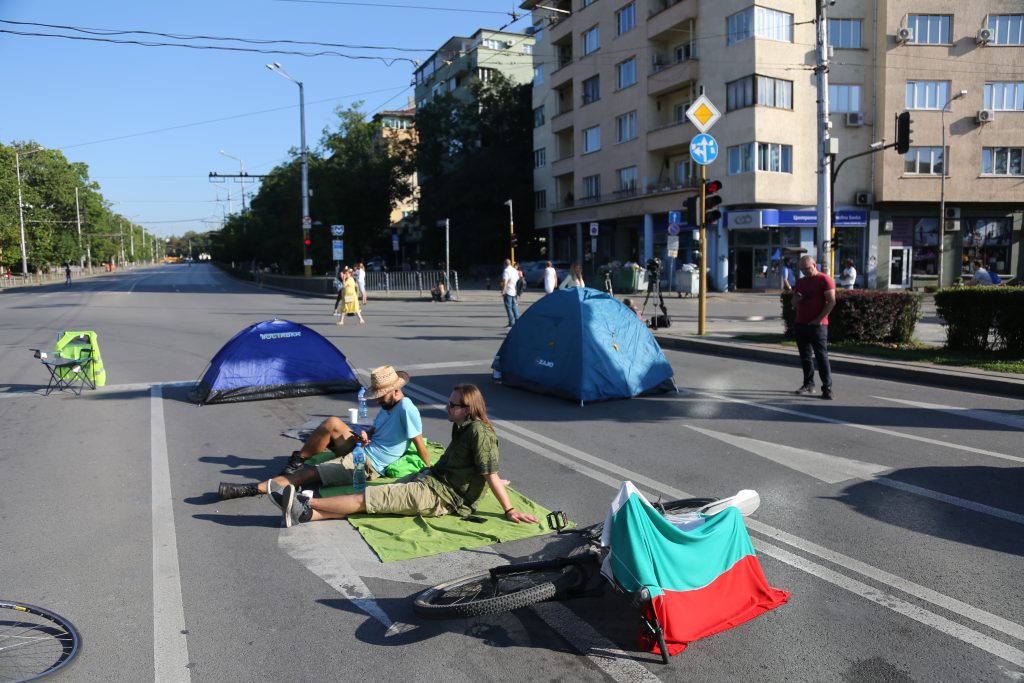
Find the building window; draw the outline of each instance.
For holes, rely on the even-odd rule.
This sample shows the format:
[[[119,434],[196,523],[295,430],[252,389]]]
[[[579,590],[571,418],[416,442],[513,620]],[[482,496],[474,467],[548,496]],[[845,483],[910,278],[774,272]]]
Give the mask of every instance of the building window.
[[[963,246],[962,273],[970,275],[972,261],[976,259],[982,261],[986,268],[1001,274],[1009,274],[1011,270],[1011,222],[1005,218],[973,218],[962,221],[962,240]]]
[[[949,81],[906,81],[906,109],[941,110],[949,100],[949,91],[950,85]]]
[[[679,124],[684,123],[688,120],[685,112],[690,108],[693,102],[687,101],[685,102],[678,103],[673,106],[673,123]]]
[[[583,191],[582,195],[583,199],[595,200],[600,198],[601,194],[600,179],[600,175],[594,175],[590,176],[587,176],[582,179],[582,187]]]
[[[998,15],[990,15],[988,17],[988,28],[992,30],[994,34],[994,39],[991,44],[996,45],[1024,45],[1024,14]]]
[[[538,65],[534,67],[533,85],[538,86],[544,83],[544,69],[543,65]]]
[[[616,170],[617,182],[617,188],[620,193],[628,193],[633,194],[636,192],[637,180],[637,166],[624,168]]]
[[[636,69],[636,59],[634,57],[622,62],[616,66],[617,74],[617,88],[620,89],[633,85],[637,82]]]
[[[636,8],[635,3],[631,3],[616,12],[617,35],[621,35],[626,33],[636,27]]]
[[[950,44],[951,15],[938,15],[910,14],[907,21],[907,25],[913,32],[912,44]]]
[[[600,132],[600,126],[594,126],[583,130],[583,152],[584,154],[597,151],[601,149]]]
[[[1001,111],[1024,111],[1024,82],[989,82],[984,85],[983,108]]]
[[[939,175],[943,173],[944,161],[943,149],[939,147],[910,147],[904,158],[904,173],[916,175]]]
[[[690,158],[686,158],[676,161],[674,165],[673,176],[675,183],[681,185],[695,185],[698,174],[697,165]]]
[[[595,2],[597,0],[581,0],[581,8],[584,8],[589,6]]]
[[[862,111],[861,106],[861,85],[843,85],[839,84],[835,85],[829,85],[829,108],[831,113],[837,113],[858,112]]]
[[[598,101],[600,98],[600,85],[599,76],[594,76],[587,79],[582,82],[582,104],[585,105]]]
[[[533,154],[534,164],[534,168],[538,168],[542,167],[546,165],[546,148],[542,148],[534,150]]]
[[[623,115],[616,117],[616,138],[617,142],[623,142],[637,138],[637,115],[636,110]]]
[[[793,15],[788,13],[761,7],[752,7],[727,17],[727,46],[755,37],[785,42],[793,42]]]
[[[792,82],[764,76],[749,76],[727,84],[727,111],[753,106],[754,104],[776,108],[792,109]]]
[[[532,55],[534,52],[534,45],[526,43],[524,43],[521,48],[521,53],[524,55]]]
[[[829,19],[828,22],[829,45],[836,49],[858,49],[862,47],[861,40],[861,33],[862,21],[859,19]]]
[[[477,75],[480,81],[486,82],[491,80],[495,74],[495,70],[490,68],[478,68]]]
[[[540,190],[534,192],[534,206],[535,210],[545,210],[547,205],[546,200],[546,190]]]
[[[728,174],[732,175],[749,172],[753,172],[753,155],[754,143],[747,143],[741,145],[733,146],[728,148]]]
[[[792,173],[792,146],[788,145],[773,143],[757,143],[758,170],[763,171],[787,173]]]
[[[1024,148],[1016,147],[982,147],[982,164],[981,173],[985,175],[1010,176],[1024,176],[1022,169],[1022,157],[1024,157]]]
[[[582,33],[582,55],[588,55],[596,51],[600,46],[599,29],[596,25],[590,29]]]
[[[544,107],[543,105],[534,109],[533,110],[533,127],[536,128],[545,125],[545,116]]]

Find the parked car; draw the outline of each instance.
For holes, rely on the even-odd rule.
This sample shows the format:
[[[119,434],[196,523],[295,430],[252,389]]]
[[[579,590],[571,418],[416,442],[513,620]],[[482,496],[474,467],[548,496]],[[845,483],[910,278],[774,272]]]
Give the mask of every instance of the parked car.
[[[543,289],[544,281],[544,272],[546,268],[547,261],[536,261],[529,270],[524,268],[524,276],[528,287],[538,288]],[[568,275],[570,263],[562,261],[554,261],[553,266],[557,271],[556,286]]]

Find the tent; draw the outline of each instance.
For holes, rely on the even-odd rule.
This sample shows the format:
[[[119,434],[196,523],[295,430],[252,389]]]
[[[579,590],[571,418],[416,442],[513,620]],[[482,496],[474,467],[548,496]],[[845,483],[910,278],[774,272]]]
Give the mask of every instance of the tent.
[[[551,293],[530,306],[508,333],[492,365],[504,384],[584,402],[626,398],[675,389],[672,369],[652,334],[635,312],[607,293],[588,288],[569,288]]]
[[[362,385],[343,353],[320,334],[305,326],[285,320],[274,319],[257,323],[239,332],[220,349],[211,361],[192,397],[199,403],[221,403],[356,391]]]

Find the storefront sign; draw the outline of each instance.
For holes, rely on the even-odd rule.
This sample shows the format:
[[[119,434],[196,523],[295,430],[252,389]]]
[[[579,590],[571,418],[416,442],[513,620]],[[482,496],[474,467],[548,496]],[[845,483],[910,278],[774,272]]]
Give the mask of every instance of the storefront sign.
[[[763,209],[748,211],[731,211],[727,213],[726,220],[728,229],[758,229],[776,227],[800,227],[817,226],[817,210],[787,210]],[[864,227],[867,223],[867,211],[853,210],[836,211],[836,218],[835,227]]]

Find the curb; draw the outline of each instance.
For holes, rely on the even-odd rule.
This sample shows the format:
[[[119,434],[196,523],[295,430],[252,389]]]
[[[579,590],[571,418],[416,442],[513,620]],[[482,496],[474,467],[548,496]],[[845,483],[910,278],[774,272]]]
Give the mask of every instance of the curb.
[[[950,368],[914,363],[904,363],[829,353],[831,369],[859,375],[901,380],[931,386],[940,386],[1014,397],[1024,397],[1024,378],[1018,379],[1005,374],[982,371],[967,372]],[[795,352],[741,342],[706,339],[656,335],[656,339],[662,347],[725,356],[746,358],[766,362],[797,366],[800,362]]]

